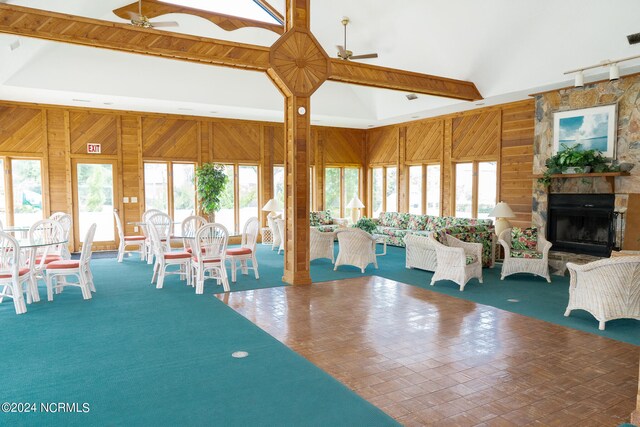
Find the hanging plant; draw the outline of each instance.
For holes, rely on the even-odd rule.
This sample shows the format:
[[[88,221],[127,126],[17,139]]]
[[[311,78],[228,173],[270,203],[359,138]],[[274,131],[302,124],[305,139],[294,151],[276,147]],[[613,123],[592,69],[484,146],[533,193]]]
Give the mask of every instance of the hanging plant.
[[[205,163],[196,169],[196,184],[199,201],[203,213],[210,214],[218,211],[221,207],[221,197],[230,178],[226,174],[224,165]]]

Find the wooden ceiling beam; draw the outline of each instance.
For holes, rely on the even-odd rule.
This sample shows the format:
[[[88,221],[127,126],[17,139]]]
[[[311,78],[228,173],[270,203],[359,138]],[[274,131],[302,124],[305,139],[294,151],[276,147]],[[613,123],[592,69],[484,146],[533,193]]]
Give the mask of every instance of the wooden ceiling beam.
[[[150,19],[172,13],[179,13],[197,16],[210,21],[226,31],[233,31],[242,28],[249,27],[262,28],[276,33],[280,35],[284,33],[284,26],[276,24],[234,16],[177,5],[156,0],[142,0],[142,9],[143,15]],[[130,19],[129,12],[138,13],[138,2],[134,2],[120,8],[112,10],[114,14],[123,19]]]
[[[199,63],[266,72],[269,67],[269,47],[265,47],[194,36],[151,29],[140,28],[132,25],[100,20],[7,4],[0,4],[0,33],[4,33],[80,45],[96,47],[131,53],[135,53]]]
[[[365,86],[396,90],[470,101],[483,99],[474,83],[465,81],[418,73],[343,60],[332,58],[328,80]]]

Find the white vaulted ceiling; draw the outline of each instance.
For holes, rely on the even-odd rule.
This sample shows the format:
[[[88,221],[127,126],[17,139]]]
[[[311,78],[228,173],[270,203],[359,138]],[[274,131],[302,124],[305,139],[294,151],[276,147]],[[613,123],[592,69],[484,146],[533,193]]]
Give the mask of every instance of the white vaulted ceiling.
[[[355,54],[378,52],[379,58],[365,61],[378,65],[473,81],[486,99],[481,103],[488,105],[524,99],[531,93],[572,84],[572,77],[563,75],[564,71],[598,63],[603,60],[640,54],[640,45],[629,46],[625,35],[640,32],[640,2],[633,0],[610,2],[599,0],[537,0],[459,0],[455,1],[405,0],[394,2],[379,0],[311,0],[312,32],[330,56],[335,56],[335,44],[342,44],[341,16],[350,16],[348,45]],[[276,88],[263,73],[203,65],[0,34],[0,99],[102,108],[277,121],[283,121],[283,100]],[[313,124],[363,128],[394,123],[479,107],[474,103],[420,95],[417,100],[407,101],[406,93],[327,82],[312,97],[312,120]],[[268,30],[249,28],[228,32],[201,18],[174,13],[154,20],[177,20],[181,27],[171,30],[208,37],[269,46],[279,37]],[[26,0],[7,3],[120,22],[125,22],[113,14],[112,10],[130,3],[126,0]],[[621,64],[623,74],[638,70],[640,60]],[[603,78],[602,69],[586,76],[586,81]],[[213,8],[233,0],[206,1]],[[282,9],[285,0],[272,0],[271,4]],[[199,0],[180,0],[181,4],[196,5]],[[21,47],[12,50],[10,46],[18,39]]]

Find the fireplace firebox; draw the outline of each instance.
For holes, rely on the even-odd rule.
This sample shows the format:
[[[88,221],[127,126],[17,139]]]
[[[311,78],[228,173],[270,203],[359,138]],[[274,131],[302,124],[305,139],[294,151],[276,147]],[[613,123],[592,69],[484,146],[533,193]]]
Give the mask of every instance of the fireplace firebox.
[[[553,250],[608,257],[614,247],[615,227],[615,217],[614,213],[615,201],[615,194],[550,194],[548,201],[548,215],[547,238],[553,245]]]

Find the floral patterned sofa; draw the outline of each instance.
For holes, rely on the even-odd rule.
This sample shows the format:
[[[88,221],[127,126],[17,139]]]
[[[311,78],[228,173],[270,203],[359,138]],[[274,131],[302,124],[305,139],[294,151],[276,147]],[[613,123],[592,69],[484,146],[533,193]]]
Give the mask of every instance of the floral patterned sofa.
[[[310,226],[322,232],[334,232],[337,228],[346,226],[347,220],[339,218],[333,218],[330,211],[326,210],[327,211],[310,211]]]
[[[431,232],[442,232],[453,236],[465,242],[482,243],[483,247],[482,260],[483,266],[492,266],[494,258],[495,240],[493,222],[489,219],[477,219],[450,217],[441,217],[393,212],[382,212],[377,221],[377,234],[385,235],[387,244],[406,248],[405,237],[410,234],[414,236],[426,238]]]

